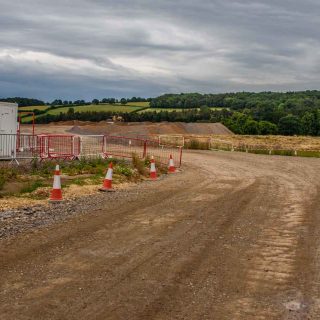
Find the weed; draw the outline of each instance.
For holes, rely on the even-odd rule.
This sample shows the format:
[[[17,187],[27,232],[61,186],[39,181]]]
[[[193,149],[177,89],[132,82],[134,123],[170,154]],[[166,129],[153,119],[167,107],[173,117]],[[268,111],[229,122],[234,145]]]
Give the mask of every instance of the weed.
[[[144,175],[145,176],[147,175],[147,171],[145,165],[146,167],[146,160],[141,160],[136,153],[133,153],[132,156],[132,163],[133,167],[137,170],[140,175]]]
[[[34,191],[39,188],[44,186],[42,181],[35,181],[31,183],[28,183],[25,187],[21,189],[20,193],[30,193]]]
[[[132,177],[133,175],[133,170],[127,166],[121,165],[123,164],[119,164],[115,166],[114,171],[115,174],[119,174],[123,175],[127,177]]]
[[[4,186],[4,185],[6,182],[6,180],[4,176],[0,175],[0,190],[2,190]]]
[[[272,154],[274,155],[289,156],[293,156],[295,155],[293,150],[272,150]]]
[[[304,150],[306,151],[300,150],[302,151],[297,151],[297,156],[306,157],[313,157],[320,158],[320,151],[310,151]]]

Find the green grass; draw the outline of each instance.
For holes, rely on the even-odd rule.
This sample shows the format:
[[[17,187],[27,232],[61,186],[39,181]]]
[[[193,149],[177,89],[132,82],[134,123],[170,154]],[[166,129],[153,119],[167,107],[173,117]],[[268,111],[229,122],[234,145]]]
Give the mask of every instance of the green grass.
[[[148,112],[159,112],[163,111],[172,112],[174,111],[179,112],[191,110],[197,109],[199,112],[200,108],[187,109],[183,108],[148,108],[137,112],[139,113]],[[220,108],[212,107],[209,109],[214,110],[221,110],[224,108]]]
[[[36,180],[38,181],[30,182],[24,187],[20,190],[20,193],[30,193],[36,190],[41,187],[48,186],[46,185],[41,181],[40,181]]]
[[[172,108],[149,108],[149,102],[130,102],[126,105],[116,104],[112,104],[114,105],[108,104],[91,105],[77,106],[63,106],[55,109],[49,110],[44,114],[38,115],[37,114],[35,118],[41,117],[47,115],[45,114],[57,115],[61,113],[67,113],[70,108],[74,108],[74,112],[85,112],[89,111],[100,112],[128,113],[135,112],[141,113],[146,112],[159,112],[164,111],[171,112],[175,111],[177,112],[181,112],[185,110],[190,110],[192,109]],[[43,110],[47,110],[50,106],[30,106],[28,107],[20,107],[18,111],[32,111],[35,109],[43,111]],[[33,116],[27,116],[22,119],[22,122],[31,121]],[[212,110],[220,110],[223,108],[209,108]],[[196,109],[199,110],[199,108]]]
[[[16,167],[8,166],[0,167],[0,187],[1,195],[8,195],[10,191],[6,186],[7,183],[16,182],[19,184],[14,194],[18,196],[33,193],[30,197],[40,199],[48,197],[47,191],[42,191],[38,194],[33,192],[40,188],[52,186],[52,180],[56,163],[60,164],[61,173],[67,177],[63,178],[63,187],[74,185],[80,185],[101,184],[111,161],[114,166],[114,177],[115,183],[119,183],[129,181],[138,181],[141,177],[137,170],[135,165],[125,160],[115,158],[111,159],[104,159],[98,158],[88,159],[82,158],[81,160],[75,161],[50,161],[40,162],[35,159],[30,163],[22,166]],[[143,168],[144,175],[148,175],[147,165],[141,160]]]
[[[126,106],[131,106],[144,107],[148,107],[150,103],[148,102],[128,102]]]
[[[79,106],[73,107],[75,112],[86,112],[90,111],[101,112],[126,112],[131,113],[129,112],[137,111],[141,109],[141,107],[136,106],[118,105],[101,104],[97,105],[91,105]],[[46,113],[54,115],[62,113],[67,113],[70,107],[63,107],[65,108],[61,108],[50,110]]]
[[[33,111],[34,109],[43,111],[44,110],[48,109],[51,106],[44,105],[42,106],[28,106],[20,107],[19,106],[18,111]]]
[[[303,150],[299,151],[298,149],[297,154],[297,156],[306,157],[313,157],[320,158],[320,151],[315,151]]]
[[[86,112],[90,111],[95,112],[104,112],[125,113],[129,113],[133,112],[138,111],[144,108],[143,106],[126,105],[114,104],[116,105],[106,104],[100,104],[99,105],[95,105],[73,106],[68,106],[49,110],[44,114],[38,115],[37,114],[36,118],[41,117],[46,115],[46,114],[57,115],[61,113],[67,113],[69,109],[69,108],[73,108],[75,112]],[[32,116],[27,116],[22,119],[22,122],[24,122],[32,120]]]
[[[137,112],[139,113],[150,112],[162,112],[160,111],[174,112],[172,111],[180,112],[184,110],[185,110],[187,109],[182,109],[166,108],[150,108],[146,109],[143,110]]]

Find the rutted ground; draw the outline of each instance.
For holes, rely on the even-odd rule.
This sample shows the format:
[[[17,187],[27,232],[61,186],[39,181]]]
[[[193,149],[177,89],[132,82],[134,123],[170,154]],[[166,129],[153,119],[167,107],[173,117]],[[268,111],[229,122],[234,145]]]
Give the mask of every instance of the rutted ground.
[[[193,152],[185,155],[186,164],[184,172],[154,183],[148,182],[138,186],[139,192],[128,190],[126,198],[113,200],[106,195],[101,206],[80,215],[75,215],[67,221],[1,241],[0,264],[0,313],[2,319],[283,319],[320,319],[320,266],[319,257],[320,223],[318,215],[320,211],[320,161],[316,159],[295,158],[212,152]]]

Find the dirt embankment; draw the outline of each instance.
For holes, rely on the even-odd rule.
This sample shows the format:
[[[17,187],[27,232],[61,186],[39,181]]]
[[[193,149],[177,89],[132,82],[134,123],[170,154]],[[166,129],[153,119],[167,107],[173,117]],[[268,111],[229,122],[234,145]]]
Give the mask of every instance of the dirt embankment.
[[[37,125],[36,129],[38,133],[68,133],[66,132],[77,134],[107,134],[145,136],[160,134],[177,134],[181,135],[190,134],[209,135],[213,134],[220,135],[220,134],[227,135],[233,134],[230,130],[220,123],[183,123],[179,122],[173,123],[168,122],[154,123],[149,122],[129,123],[108,123],[104,121],[98,123],[74,121],[70,121],[68,122],[63,122],[46,125]],[[23,132],[31,132],[31,127],[25,124],[22,129]]]
[[[146,182],[130,190],[124,195],[106,195],[97,206],[91,206],[88,198],[85,212],[59,223],[0,242],[0,309],[1,319],[10,320],[39,319],[132,319],[191,319],[247,320],[260,319],[270,320],[289,319],[319,319],[320,309],[320,236],[318,231],[320,227],[320,163],[318,159],[295,158],[219,152],[187,152],[184,159],[186,164],[184,172],[156,182]],[[78,210],[76,205],[69,210]]]

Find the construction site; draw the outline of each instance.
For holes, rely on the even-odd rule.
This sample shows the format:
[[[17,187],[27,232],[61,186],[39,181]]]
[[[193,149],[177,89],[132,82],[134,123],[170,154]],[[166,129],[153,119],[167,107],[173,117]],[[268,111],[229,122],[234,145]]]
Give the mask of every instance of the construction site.
[[[320,184],[319,138],[264,138],[263,143],[257,138],[236,136],[220,123],[84,123],[76,122],[34,126],[17,124],[17,105],[8,105],[1,116],[0,137],[0,162],[4,180],[0,196],[0,318],[13,320],[36,319],[230,319],[320,319],[320,236],[319,232]],[[196,150],[186,147],[188,142],[196,139],[208,143],[208,150]],[[275,155],[275,151],[292,151],[292,156]],[[252,154],[251,150],[266,150],[266,154]],[[302,152],[310,152],[307,157],[298,156]]]

